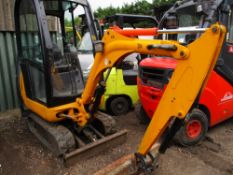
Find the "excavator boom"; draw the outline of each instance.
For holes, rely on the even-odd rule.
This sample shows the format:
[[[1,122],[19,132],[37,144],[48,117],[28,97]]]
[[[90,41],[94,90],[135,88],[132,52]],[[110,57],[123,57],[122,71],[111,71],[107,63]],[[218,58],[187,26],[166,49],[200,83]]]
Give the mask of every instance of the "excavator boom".
[[[158,55],[163,56],[167,56],[172,57],[176,59],[187,59],[189,55],[189,51],[186,47],[181,45],[174,41],[158,40],[143,40],[135,38],[125,37],[127,36],[142,35],[156,35],[158,34],[156,29],[140,29],[140,31],[136,30],[130,30],[124,31],[117,28],[113,28],[106,31],[102,41],[98,43],[102,49],[101,51],[96,53],[95,59],[91,71],[81,98],[76,99],[79,105],[79,117],[82,125],[86,124],[90,118],[95,117],[89,114],[94,114],[96,109],[92,108],[93,112],[87,113],[85,110],[84,106],[88,104],[98,102],[97,98],[95,96],[96,93],[99,96],[103,95],[99,92],[95,92],[100,88],[104,88],[105,80],[99,84],[100,78],[104,71],[114,66],[118,62],[120,61],[127,55],[134,52],[145,54]],[[98,105],[92,105],[97,107]],[[94,101],[92,100],[94,96]],[[123,35],[119,34],[122,33]]]

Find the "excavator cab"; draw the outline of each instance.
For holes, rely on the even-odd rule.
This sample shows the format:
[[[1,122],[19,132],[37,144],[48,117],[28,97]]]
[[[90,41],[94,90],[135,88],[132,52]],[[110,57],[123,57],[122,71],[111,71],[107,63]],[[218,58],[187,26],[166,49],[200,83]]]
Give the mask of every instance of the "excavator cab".
[[[87,1],[75,0],[77,1],[47,0],[40,1],[36,0],[17,0],[15,7],[16,32],[18,51],[18,59],[24,80],[26,96],[30,99],[48,107],[53,107],[69,103],[80,97],[84,87],[83,77],[80,65],[78,50],[78,41],[76,32],[80,33],[82,37],[84,31],[90,33],[90,39],[92,43],[97,39],[97,32],[88,2]],[[66,31],[67,26],[72,28],[72,34],[68,34]]]

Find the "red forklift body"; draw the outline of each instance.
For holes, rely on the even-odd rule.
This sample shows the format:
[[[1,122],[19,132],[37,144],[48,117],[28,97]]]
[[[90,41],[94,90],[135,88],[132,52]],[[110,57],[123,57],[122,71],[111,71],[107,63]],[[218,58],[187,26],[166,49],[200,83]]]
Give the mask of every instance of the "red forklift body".
[[[152,79],[150,83],[149,80],[150,78],[154,78],[161,79],[163,75],[163,69],[164,71],[167,69],[174,70],[176,65],[176,60],[175,60],[171,58],[161,58],[155,57],[157,58],[147,58],[142,60],[139,65],[139,72],[140,76],[137,79],[138,92],[141,103],[148,116],[151,118],[152,117],[157,106],[162,96],[165,89],[160,87],[159,85],[155,86],[155,84],[153,87],[153,82],[157,81],[156,80],[152,82]],[[160,72],[159,71],[155,72],[155,70],[158,70],[159,68]]]
[[[177,142],[184,146],[190,146],[195,144],[204,139],[206,133],[209,127],[211,127],[233,116],[233,52],[233,14],[231,13],[233,10],[233,0],[185,0],[177,2],[164,14],[159,23],[158,28],[162,30],[167,29],[177,29],[180,31],[184,31],[199,28],[207,28],[217,20],[220,23],[226,26],[228,33],[223,44],[220,55],[208,81],[199,99],[195,103],[186,118],[181,129],[176,134]],[[137,106],[137,116],[141,123],[145,123],[153,116],[154,110],[156,110],[158,104],[168,83],[173,71],[176,66],[176,61],[169,58],[146,58],[140,62],[139,68],[138,85],[138,91],[141,102]],[[177,41],[184,44],[184,45],[189,44],[196,40],[201,34],[198,34],[177,32],[173,34],[164,35],[161,37]],[[209,19],[206,15],[210,13],[214,14],[214,18]],[[213,9],[209,7],[214,4],[216,5]]]
[[[162,85],[155,82],[157,81],[155,77],[164,76],[164,71],[169,70],[173,70],[176,65],[176,60],[169,58],[146,58],[140,62],[140,74],[138,78],[138,91],[142,106],[149,117],[151,118],[162,96],[168,82],[164,81]],[[209,126],[211,127],[233,116],[233,88],[231,84],[227,82],[224,78],[214,71],[212,71],[211,76],[207,84],[202,93],[198,104],[200,108],[208,114],[209,120]],[[150,76],[154,78],[154,82],[150,82]],[[159,70],[161,71],[154,71]]]

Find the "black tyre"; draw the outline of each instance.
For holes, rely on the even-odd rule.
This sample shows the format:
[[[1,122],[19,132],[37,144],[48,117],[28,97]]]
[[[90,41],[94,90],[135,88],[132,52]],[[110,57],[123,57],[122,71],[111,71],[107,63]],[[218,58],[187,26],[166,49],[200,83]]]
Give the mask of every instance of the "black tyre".
[[[205,113],[203,112],[199,109],[194,109],[189,115],[186,121],[185,120],[185,125],[178,131],[175,137],[175,140],[180,144],[183,146],[192,146],[196,144],[204,139],[208,129],[208,119]]]
[[[128,99],[125,97],[119,96],[121,97],[116,97],[111,100],[109,105],[110,111],[113,115],[117,116],[125,114],[129,111],[130,107],[130,103]]]
[[[146,113],[142,105],[140,104],[142,103],[137,103],[135,106],[135,112],[136,116],[140,123],[141,124],[142,124],[146,125],[150,123],[150,119]]]

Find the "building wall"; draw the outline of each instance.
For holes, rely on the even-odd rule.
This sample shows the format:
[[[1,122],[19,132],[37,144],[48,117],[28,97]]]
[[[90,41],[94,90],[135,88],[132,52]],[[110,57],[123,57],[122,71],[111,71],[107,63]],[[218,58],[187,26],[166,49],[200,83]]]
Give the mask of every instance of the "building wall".
[[[0,0],[0,31],[14,31],[14,19],[13,15],[14,9],[14,0]]]
[[[14,31],[14,0],[0,0],[0,31]],[[54,18],[53,17],[49,17],[48,20],[48,25],[50,30],[55,31],[57,30],[58,21]]]
[[[5,111],[11,109],[17,108],[19,104],[18,101],[16,89],[16,69],[15,71],[16,63],[16,47],[15,43],[14,24],[14,19],[13,15],[14,9],[14,0],[0,0],[0,112]]]

